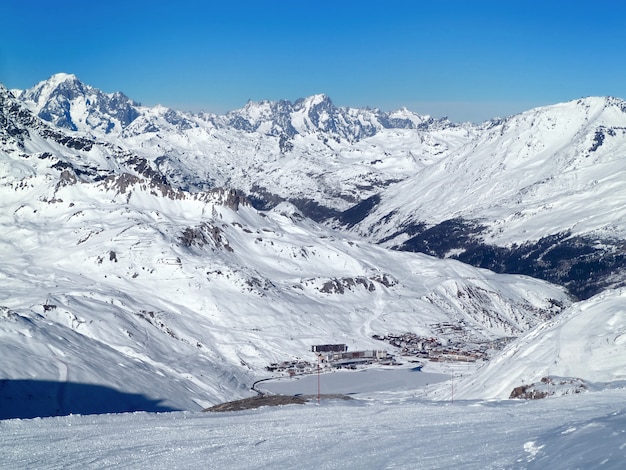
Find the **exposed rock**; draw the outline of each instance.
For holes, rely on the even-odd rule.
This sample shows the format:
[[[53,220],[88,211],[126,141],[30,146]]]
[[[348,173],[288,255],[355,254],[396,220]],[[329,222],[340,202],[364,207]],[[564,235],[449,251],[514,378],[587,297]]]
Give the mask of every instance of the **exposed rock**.
[[[285,396],[287,395],[260,395],[253,397],[244,399],[220,404],[204,409],[205,412],[216,412],[239,411],[249,409],[258,408],[264,406],[276,406],[294,404],[304,404],[310,401],[317,399],[317,396],[311,395]],[[331,399],[352,400],[349,396],[337,394],[326,394],[320,395],[320,399]]]
[[[233,251],[232,247],[228,244],[228,242],[222,234],[222,230],[216,225],[207,223],[203,223],[199,226],[194,228],[189,227],[184,230],[179,238],[180,242],[187,248],[195,247],[202,247],[207,245],[211,245],[215,248],[222,248],[229,252]]]
[[[370,292],[375,290],[374,284],[368,279],[364,277],[347,277],[349,278],[332,279],[324,283],[319,289],[320,292],[325,293],[333,293],[344,294],[346,290],[354,291],[357,286],[361,286]]]
[[[588,391],[588,386],[586,382],[579,378],[547,376],[542,378],[540,382],[526,385],[522,385],[514,388],[509,397],[511,399],[541,399],[550,396],[558,396],[582,393]]]

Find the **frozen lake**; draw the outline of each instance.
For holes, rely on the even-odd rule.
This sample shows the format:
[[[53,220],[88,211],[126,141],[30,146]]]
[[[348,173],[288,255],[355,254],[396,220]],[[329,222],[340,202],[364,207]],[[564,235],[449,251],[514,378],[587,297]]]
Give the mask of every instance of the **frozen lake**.
[[[366,369],[354,371],[340,370],[320,374],[319,379],[321,394],[355,394],[386,391],[407,391],[422,388],[428,385],[449,380],[450,376],[446,374],[419,371],[407,368],[399,369]],[[292,395],[300,394],[309,395],[314,395],[318,393],[318,378],[317,374],[308,375],[264,381],[257,384],[257,389],[279,394]]]

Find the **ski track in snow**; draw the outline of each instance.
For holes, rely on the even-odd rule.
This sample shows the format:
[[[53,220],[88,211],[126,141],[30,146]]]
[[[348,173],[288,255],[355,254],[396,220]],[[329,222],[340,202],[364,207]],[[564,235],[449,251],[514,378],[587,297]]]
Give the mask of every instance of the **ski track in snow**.
[[[142,413],[94,416],[77,416],[0,422],[0,465],[6,469],[75,467],[86,468],[118,467],[133,468],[221,468],[234,469],[257,468],[297,468],[360,469],[364,468],[433,469],[456,468],[472,469],[599,468],[620,469],[626,458],[626,391],[621,390],[530,402],[518,401],[457,401],[453,404],[420,401],[410,397],[313,403],[226,413],[205,413],[179,412],[159,414]]]
[[[47,346],[51,353],[53,359],[55,360],[59,370],[59,375],[58,380],[63,383],[68,381],[69,373],[69,368],[66,362],[64,362],[59,356],[63,354],[51,345]]]

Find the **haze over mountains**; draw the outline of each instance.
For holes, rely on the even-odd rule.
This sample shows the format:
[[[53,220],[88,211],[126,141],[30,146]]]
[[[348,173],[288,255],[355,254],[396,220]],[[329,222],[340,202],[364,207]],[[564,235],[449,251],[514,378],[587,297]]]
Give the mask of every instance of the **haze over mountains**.
[[[581,335],[595,335],[589,349],[613,352],[626,330],[621,314],[624,285],[626,102],[616,98],[585,98],[475,125],[434,119],[403,109],[394,112],[335,107],[327,96],[317,95],[294,102],[252,102],[223,116],[144,107],[120,93],[106,94],[67,74],[58,74],[23,92],[0,87],[0,249],[3,254],[0,327],[3,378],[102,384],[133,394],[144,394],[174,409],[195,409],[250,394],[249,387],[271,362],[306,357],[312,344],[338,342],[356,349],[389,347],[371,336],[408,332],[454,344],[485,344],[529,334],[490,356],[500,358],[459,388],[467,397],[507,398],[512,388],[549,374],[616,383],[626,378],[617,368],[605,367],[606,355],[600,352],[581,369],[573,369],[567,360],[552,362],[563,351],[539,338],[553,320],[565,346]],[[522,347],[541,356],[502,381],[495,368]],[[49,398],[61,409],[72,401],[62,387]],[[617,312],[609,318],[575,320],[586,311],[605,311]]]

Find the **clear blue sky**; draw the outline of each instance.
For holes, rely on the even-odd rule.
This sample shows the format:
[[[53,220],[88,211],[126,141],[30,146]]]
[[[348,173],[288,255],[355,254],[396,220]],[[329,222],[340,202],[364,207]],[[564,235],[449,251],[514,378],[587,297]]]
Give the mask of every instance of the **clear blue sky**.
[[[565,1],[503,0],[379,0],[293,0],[145,1],[3,0],[0,10],[0,82],[10,88],[27,88],[57,72],[74,73],[84,82],[108,92],[121,91],[145,105],[161,104],[184,110],[222,112],[243,106],[248,99],[294,99],[324,92],[339,106],[369,106],[389,110],[405,106],[416,112],[438,116],[447,115],[453,120],[478,120],[512,114],[537,106],[593,95],[610,95],[626,98],[626,0]]]

